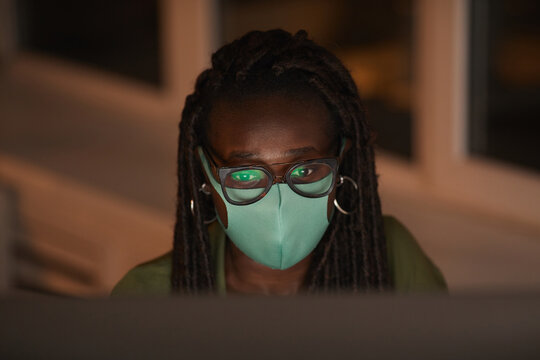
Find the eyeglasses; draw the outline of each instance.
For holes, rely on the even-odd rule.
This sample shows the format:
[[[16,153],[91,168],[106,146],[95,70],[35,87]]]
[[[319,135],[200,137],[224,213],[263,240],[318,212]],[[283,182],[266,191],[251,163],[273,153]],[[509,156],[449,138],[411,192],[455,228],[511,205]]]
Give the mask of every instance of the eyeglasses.
[[[248,205],[257,202],[267,194],[273,184],[286,182],[295,193],[308,198],[318,198],[328,195],[333,189],[336,182],[338,166],[338,158],[328,158],[308,160],[291,163],[276,163],[271,165],[290,165],[284,176],[277,176],[267,167],[257,165],[253,166],[219,167],[205,148],[204,153],[208,156],[218,174],[223,194],[228,202],[235,205]]]

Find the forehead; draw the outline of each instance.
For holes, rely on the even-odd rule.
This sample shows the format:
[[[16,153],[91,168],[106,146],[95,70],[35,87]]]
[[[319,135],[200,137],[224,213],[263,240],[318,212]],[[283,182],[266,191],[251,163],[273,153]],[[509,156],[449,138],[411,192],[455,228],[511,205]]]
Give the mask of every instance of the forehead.
[[[222,159],[227,159],[232,153],[244,153],[255,154],[257,158],[263,161],[287,161],[287,152],[292,149],[313,147],[312,153],[316,152],[323,153],[330,148],[335,138],[335,131],[328,108],[321,99],[312,97],[298,97],[294,98],[278,95],[267,96],[245,99],[240,101],[220,100],[214,104],[209,115],[209,120],[207,137],[211,147]]]

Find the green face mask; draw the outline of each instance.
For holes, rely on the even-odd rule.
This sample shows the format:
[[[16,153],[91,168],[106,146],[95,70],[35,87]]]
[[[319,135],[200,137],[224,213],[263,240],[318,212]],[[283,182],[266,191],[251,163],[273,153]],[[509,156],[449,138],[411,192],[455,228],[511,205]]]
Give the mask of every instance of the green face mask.
[[[296,264],[307,256],[317,245],[323,236],[329,224],[327,214],[328,196],[316,198],[307,198],[296,193],[285,183],[274,184],[262,199],[249,205],[232,205],[225,199],[220,184],[214,179],[207,160],[200,146],[198,150],[204,170],[213,187],[226,205],[228,224],[226,229],[218,214],[217,218],[227,235],[241,251],[255,261],[271,268],[284,270]]]

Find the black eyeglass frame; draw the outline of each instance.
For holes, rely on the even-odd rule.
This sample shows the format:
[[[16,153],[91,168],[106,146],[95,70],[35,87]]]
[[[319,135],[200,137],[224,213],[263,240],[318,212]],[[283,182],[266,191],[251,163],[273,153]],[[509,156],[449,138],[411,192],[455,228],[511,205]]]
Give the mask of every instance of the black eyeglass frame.
[[[250,205],[262,199],[270,190],[273,185],[277,183],[287,183],[290,188],[296,193],[304,197],[311,198],[318,198],[326,196],[332,192],[336,184],[339,165],[339,161],[337,157],[305,160],[297,162],[285,163],[275,163],[270,165],[283,165],[292,164],[285,173],[285,176],[277,176],[269,169],[262,165],[252,165],[229,167],[219,167],[209,152],[203,148],[203,152],[210,160],[213,166],[217,171],[219,178],[219,182],[223,193],[227,201],[234,205]],[[269,181],[264,190],[259,196],[252,200],[239,202],[232,199],[228,196],[224,183],[226,178],[230,173],[244,170],[261,170],[273,181]],[[313,163],[322,163],[328,165],[331,169],[333,173],[331,185],[327,191],[321,194],[314,195],[305,193],[296,188],[291,178],[291,174],[297,167]]]

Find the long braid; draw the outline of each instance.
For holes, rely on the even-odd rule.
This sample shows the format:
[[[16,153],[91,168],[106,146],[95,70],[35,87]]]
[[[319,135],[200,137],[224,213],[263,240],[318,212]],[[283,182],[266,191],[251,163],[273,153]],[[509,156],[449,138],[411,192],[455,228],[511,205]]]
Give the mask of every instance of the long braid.
[[[194,294],[200,291],[212,290],[214,286],[214,270],[210,260],[209,241],[208,232],[204,225],[204,213],[198,187],[202,180],[200,172],[195,163],[194,150],[199,141],[196,131],[196,125],[204,110],[198,102],[198,95],[197,91],[186,99],[180,127],[177,174],[178,178],[177,219],[175,227],[173,249],[173,264],[171,278],[171,282],[173,289],[190,294]],[[198,87],[202,87],[208,73],[204,73],[199,76]],[[190,207],[193,200],[193,213]]]
[[[211,103],[224,94],[235,92],[240,97],[254,88],[262,94],[297,88],[298,82],[317,93],[326,103],[336,119],[336,127],[341,135],[353,140],[351,150],[346,153],[340,166],[340,174],[347,175],[356,181],[359,187],[357,192],[346,186],[337,190],[336,197],[341,206],[355,210],[351,215],[344,215],[336,211],[329,227],[313,253],[312,261],[304,282],[306,289],[311,292],[342,290],[360,291],[381,290],[392,286],[388,270],[388,265],[380,202],[377,190],[373,145],[373,135],[358,95],[357,88],[348,71],[334,55],[308,39],[304,30],[293,36],[281,29],[265,32],[252,32],[222,48],[212,56],[212,68],[206,70],[198,77],[194,93],[187,97],[181,121],[178,154],[178,175],[177,220],[175,226],[171,283],[174,290],[186,293],[215,290],[214,268],[210,258],[209,234],[203,221],[213,213],[212,201],[200,193],[199,189],[204,180],[195,152],[196,147],[205,143],[205,127]],[[260,78],[271,79],[265,83],[256,82]],[[190,207],[193,200],[193,215]]]

